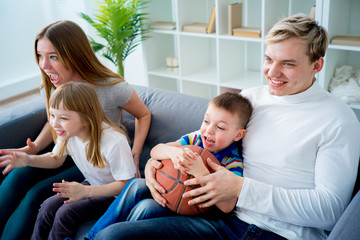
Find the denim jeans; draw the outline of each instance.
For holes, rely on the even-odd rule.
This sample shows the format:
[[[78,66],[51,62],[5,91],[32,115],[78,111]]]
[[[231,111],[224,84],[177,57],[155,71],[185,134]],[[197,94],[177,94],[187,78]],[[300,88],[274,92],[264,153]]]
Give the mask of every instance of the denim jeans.
[[[263,230],[255,225],[250,225],[242,221],[232,214],[225,214],[216,209],[208,212],[202,215],[196,216],[179,216],[181,215],[150,219],[134,222],[122,222],[116,223],[108,227],[101,231],[96,235],[95,240],[122,239],[140,240],[145,239],[170,240],[196,239],[209,240],[220,240],[218,239],[231,240],[237,239],[246,240],[284,240],[285,238],[268,231]]]
[[[128,182],[124,188],[121,193],[114,201],[110,206],[103,216],[98,220],[92,228],[86,235],[83,239],[94,239],[95,235],[100,231],[108,226],[117,222],[128,221],[133,221],[151,218],[161,217],[165,216],[172,215],[171,211],[159,205],[152,197],[150,192],[147,187],[145,183],[145,179],[141,178],[136,178]]]

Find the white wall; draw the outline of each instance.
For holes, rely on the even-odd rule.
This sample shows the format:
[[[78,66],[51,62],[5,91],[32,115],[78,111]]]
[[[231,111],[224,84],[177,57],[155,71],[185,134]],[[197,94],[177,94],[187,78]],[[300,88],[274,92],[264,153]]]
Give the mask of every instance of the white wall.
[[[84,30],[88,34],[97,39],[95,30],[84,20],[77,14],[84,12],[92,16],[97,8],[93,0],[2,0],[0,3],[0,70],[0,101],[10,97],[39,87],[41,80],[40,72],[35,60],[34,44],[34,40],[38,31],[44,26],[57,20],[67,19],[78,23]],[[142,85],[146,85],[144,66],[141,45],[135,52],[131,54],[125,62],[125,79],[132,84]],[[114,66],[105,60],[100,58],[107,66],[116,71]]]

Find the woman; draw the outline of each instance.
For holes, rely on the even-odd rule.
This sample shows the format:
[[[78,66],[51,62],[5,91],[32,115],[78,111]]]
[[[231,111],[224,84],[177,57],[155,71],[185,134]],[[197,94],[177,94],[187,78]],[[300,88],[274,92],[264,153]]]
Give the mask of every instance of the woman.
[[[92,49],[85,33],[78,25],[70,21],[58,21],[44,27],[37,35],[35,41],[35,56],[42,74],[41,94],[44,99],[48,110],[48,103],[52,90],[70,81],[84,81],[93,85],[96,91],[101,105],[106,115],[115,123],[120,123],[122,110],[126,110],[135,117],[135,132],[132,152],[139,177],[138,165],[140,154],[149,129],[151,118],[150,112],[134,90],[127,84],[121,76],[113,72],[100,63]],[[40,204],[47,198],[52,195],[52,183],[63,180],[72,181],[82,181],[83,177],[77,168],[69,161],[65,161],[65,165],[55,170],[45,170],[28,167],[13,170],[0,185],[0,231],[3,231],[2,238],[17,239],[30,237]],[[31,154],[36,154],[45,149],[52,141],[52,135],[48,121],[35,141],[28,139],[27,145],[19,150]],[[22,229],[21,234],[17,229]]]

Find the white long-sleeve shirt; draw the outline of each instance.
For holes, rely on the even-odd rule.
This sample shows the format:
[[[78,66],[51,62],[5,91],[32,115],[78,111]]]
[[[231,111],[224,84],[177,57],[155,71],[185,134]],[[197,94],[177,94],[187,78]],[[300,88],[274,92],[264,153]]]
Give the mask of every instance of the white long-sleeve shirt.
[[[350,108],[340,101],[331,96],[315,82],[308,90],[296,95],[280,96],[269,95],[267,86],[241,91],[242,95],[247,97],[252,102],[254,109],[253,114],[247,127],[247,132],[243,140],[244,172],[245,181],[236,206],[236,213],[239,218],[246,222],[276,233],[289,239],[326,239],[326,234],[324,230],[331,230],[350,200],[357,173],[360,151],[360,125],[355,115]]]

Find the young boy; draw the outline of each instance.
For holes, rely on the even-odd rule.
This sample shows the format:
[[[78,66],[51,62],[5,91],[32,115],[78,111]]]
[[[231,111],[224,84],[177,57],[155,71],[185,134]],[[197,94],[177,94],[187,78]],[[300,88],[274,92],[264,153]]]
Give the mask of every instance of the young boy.
[[[221,165],[238,175],[242,177],[243,167],[241,153],[241,146],[239,142],[246,132],[245,127],[250,118],[252,111],[252,107],[249,101],[245,98],[235,93],[226,92],[214,98],[210,101],[201,126],[200,130],[181,137],[178,141],[161,144],[156,145],[150,152],[151,158],[156,160],[171,159],[175,168],[183,172],[189,173],[195,177],[208,174],[210,173],[199,156],[187,148],[181,148],[181,146],[188,145],[197,145],[211,152],[219,161]],[[143,219],[169,215],[169,211],[165,208],[165,202],[159,205],[151,196],[144,179],[133,179],[125,188],[116,200],[111,204],[106,213],[102,216],[85,237],[85,239],[93,239],[99,231],[115,222]],[[233,200],[229,201],[223,201],[216,204],[219,209],[225,213],[229,212],[234,208],[236,201]]]

